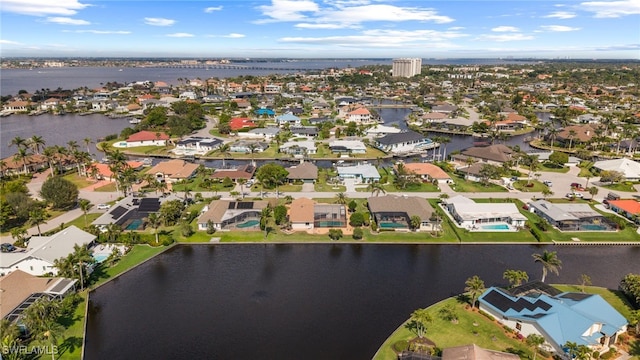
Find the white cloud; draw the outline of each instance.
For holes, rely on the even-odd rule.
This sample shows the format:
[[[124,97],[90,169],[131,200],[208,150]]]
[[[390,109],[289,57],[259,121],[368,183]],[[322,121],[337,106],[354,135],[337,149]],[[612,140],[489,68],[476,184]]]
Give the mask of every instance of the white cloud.
[[[218,6],[214,7],[208,7],[204,9],[204,12],[207,13],[212,13],[216,11],[221,11],[223,8],[223,6]]]
[[[564,32],[577,31],[581,29],[582,28],[573,27],[558,25],[545,25],[540,27],[543,31],[556,32]]]
[[[567,19],[573,18],[577,16],[575,13],[563,11],[557,11],[542,17],[547,18]]]
[[[160,18],[154,18],[146,17],[144,18],[145,24],[155,26],[170,26],[176,23],[176,21],[172,19]]]
[[[89,25],[92,24],[88,21],[79,19],[75,19],[66,17],[48,17],[46,20],[47,22],[65,25]]]
[[[320,29],[357,28],[359,23],[368,22],[382,21],[393,22],[414,21],[444,23],[452,22],[455,20],[447,16],[439,15],[434,9],[417,7],[403,7],[386,4],[375,4],[365,0],[336,0],[324,2],[325,7],[321,7],[313,1],[305,0],[300,1],[282,0],[272,0],[272,4],[257,7],[267,18],[253,22],[259,24],[278,22],[288,22],[297,21],[302,23],[296,26],[300,28]]]
[[[448,30],[453,31],[463,30],[466,28],[461,26],[460,26],[457,26],[453,27],[449,27]]]
[[[230,33],[230,34],[222,36],[222,37],[229,38],[243,38],[247,35],[236,33]]]
[[[63,30],[63,32],[72,33],[83,33],[98,34],[102,35],[103,34],[107,34],[124,35],[131,34],[131,31],[115,30]]]
[[[77,0],[58,0],[54,1],[50,0],[2,0],[2,11],[36,16],[57,15],[65,15],[67,16],[74,15],[79,11],[91,5],[81,3]]]
[[[177,33],[168,34],[165,36],[169,37],[180,38],[188,38],[196,36],[194,35],[189,33],[179,32]]]
[[[266,16],[270,19],[262,19],[255,22],[258,23],[281,22],[292,21],[303,21],[308,17],[302,13],[309,12],[317,12],[320,8],[315,2],[307,0],[298,1],[288,0],[272,0],[271,5],[263,5],[257,8]]]
[[[20,45],[20,43],[15,41],[0,39],[0,44],[7,45]]]
[[[585,11],[594,13],[594,17],[599,18],[615,18],[630,15],[636,15],[640,14],[640,1],[636,0],[622,0],[620,1],[593,1],[580,3],[578,7],[579,8]]]
[[[418,47],[430,46],[428,47],[446,48],[457,47],[449,40],[469,36],[462,33],[451,31],[419,30],[398,30],[376,29],[364,31],[357,35],[345,36],[309,37],[285,37],[278,40],[281,42],[320,45],[333,45],[341,47],[348,47],[377,48],[386,47],[390,48],[409,47],[415,46]]]
[[[491,31],[496,32],[517,32],[521,31],[517,28],[512,26],[497,26],[499,27],[492,28]]]
[[[508,34],[502,34],[498,35],[494,34],[488,34],[480,35],[476,40],[501,42],[516,41],[533,40],[534,36],[517,33],[512,33]]]

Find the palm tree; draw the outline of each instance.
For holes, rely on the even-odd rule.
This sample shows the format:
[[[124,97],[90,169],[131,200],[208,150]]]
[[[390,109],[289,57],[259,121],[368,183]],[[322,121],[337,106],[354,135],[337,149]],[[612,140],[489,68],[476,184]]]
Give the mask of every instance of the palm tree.
[[[573,148],[572,147],[572,143],[574,138],[577,134],[578,133],[574,130],[569,130],[568,135],[570,141],[569,145],[569,149]]]
[[[419,216],[415,215],[410,217],[410,225],[411,229],[415,230],[419,229],[422,222],[421,218]]]
[[[470,171],[470,167],[475,163],[476,163],[476,159],[472,157],[468,157],[465,159],[465,163],[467,166],[466,171],[466,175],[468,181]]]
[[[112,242],[116,242],[119,236],[122,231],[122,229],[120,225],[112,223],[111,222],[108,226],[107,224],[106,231],[107,241]]]
[[[35,225],[37,228],[39,237],[40,236],[42,236],[41,232],[40,225],[46,223],[47,214],[45,210],[41,207],[37,207],[35,208],[29,212],[29,218],[28,223],[31,225]]]
[[[25,147],[26,147],[27,141],[27,140],[19,136],[17,136],[13,138],[9,144],[10,147],[15,145],[18,149]]]
[[[36,135],[34,135],[28,140],[30,145],[34,149],[32,150],[39,154],[40,152],[40,147],[44,148],[45,143],[44,139],[40,136]]]
[[[223,168],[226,168],[226,164],[225,161],[226,157],[230,156],[230,146],[228,143],[224,143],[226,144],[221,145],[218,151],[220,152],[220,154],[222,157],[223,164],[222,165]]]
[[[345,193],[341,192],[340,192],[336,194],[336,198],[335,202],[343,205],[347,203],[348,199]]]
[[[524,282],[528,281],[529,278],[527,273],[525,271],[519,270],[513,270],[507,269],[503,274],[503,278],[508,280],[511,286],[511,287],[515,287],[519,286]]]
[[[79,199],[79,206],[82,211],[84,215],[85,228],[86,227],[88,226],[87,219],[87,214],[93,205],[92,204],[89,200],[85,199]]]
[[[545,340],[546,339],[542,336],[537,334],[531,334],[527,336],[526,341],[527,345],[532,346],[534,355],[533,360],[537,359],[536,358],[537,352],[538,347],[543,344],[544,344]]]
[[[471,297],[471,303],[472,307],[475,307],[476,301],[485,290],[485,285],[483,280],[481,280],[479,276],[475,275],[472,277],[467,279],[465,283],[466,286],[464,290],[467,295]]]
[[[544,282],[549,271],[558,275],[561,268],[561,264],[562,264],[561,260],[557,257],[557,253],[554,251],[551,252],[546,250],[541,254],[536,254],[538,253],[533,254],[534,262],[538,262],[542,264],[542,282]]]
[[[244,198],[244,186],[247,182],[247,179],[241,178],[237,180],[237,181],[240,186],[241,190],[241,196],[243,200]]]
[[[551,124],[551,126],[548,131],[549,136],[551,140],[551,149],[552,151],[554,147],[554,143],[558,133],[559,132],[558,129],[553,126],[553,124]]]
[[[89,146],[93,141],[92,139],[87,137],[83,139],[83,143],[85,144],[87,151],[88,154],[92,154],[91,153]]]
[[[368,191],[370,191],[373,197],[374,194],[376,197],[381,193],[386,194],[386,190],[385,190],[383,185],[379,182],[377,181],[375,182],[371,182],[368,186]]]
[[[159,240],[158,228],[162,225],[163,220],[161,216],[156,213],[151,213],[145,220],[149,226],[150,226],[154,229],[155,239],[156,244],[158,244]]]
[[[432,317],[427,309],[423,308],[424,309],[417,309],[411,314],[409,326],[415,329],[416,335],[420,338],[422,338],[426,335],[427,325],[433,321]]]
[[[28,159],[30,155],[26,147],[19,147],[17,153],[13,156],[13,160],[17,162],[22,162],[23,164],[23,168],[24,174],[28,174],[27,165],[27,159]]]

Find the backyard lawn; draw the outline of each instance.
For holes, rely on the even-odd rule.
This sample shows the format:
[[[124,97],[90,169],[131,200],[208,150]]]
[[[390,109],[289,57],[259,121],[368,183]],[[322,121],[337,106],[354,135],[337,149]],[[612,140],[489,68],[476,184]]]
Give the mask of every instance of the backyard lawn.
[[[489,183],[485,185],[479,182],[465,180],[464,177],[458,174],[449,174],[451,178],[454,182],[451,186],[452,190],[459,192],[508,192],[508,190],[501,186],[494,184]]]

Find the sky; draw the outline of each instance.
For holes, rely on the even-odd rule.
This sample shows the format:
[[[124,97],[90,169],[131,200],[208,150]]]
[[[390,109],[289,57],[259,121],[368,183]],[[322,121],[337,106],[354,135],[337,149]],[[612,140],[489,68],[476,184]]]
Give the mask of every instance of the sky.
[[[246,0],[198,1],[146,0],[128,1],[63,0],[0,0],[0,56],[5,57],[142,57],[257,58],[281,57],[290,58],[391,58],[406,57],[437,58],[496,58],[503,57],[629,59],[640,59],[640,0],[589,1],[521,0],[503,1],[417,0]]]

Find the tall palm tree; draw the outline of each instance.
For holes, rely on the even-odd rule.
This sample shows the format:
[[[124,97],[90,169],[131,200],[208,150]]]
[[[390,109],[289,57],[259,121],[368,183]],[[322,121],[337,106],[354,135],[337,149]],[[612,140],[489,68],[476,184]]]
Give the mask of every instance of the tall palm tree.
[[[414,311],[411,315],[410,319],[412,320],[411,325],[415,330],[416,335],[420,338],[422,338],[426,335],[427,325],[433,321],[433,319],[428,309],[424,308],[422,309],[418,309]]]
[[[531,256],[534,258],[534,262],[538,262],[542,264],[542,282],[544,282],[549,271],[558,275],[562,264],[561,260],[557,257],[557,253],[554,251],[548,251],[546,250],[541,254],[536,253]]]
[[[27,148],[25,147],[20,147],[15,155],[14,154],[13,160],[17,162],[22,162],[24,174],[28,174],[27,163],[27,159],[29,158],[30,154]]]
[[[386,191],[381,183],[376,181],[377,182],[371,182],[368,186],[368,191],[370,191],[372,195],[378,196],[381,193],[386,194]]]
[[[242,178],[241,178],[237,180],[237,181],[240,186],[241,190],[241,196],[243,200],[244,198],[244,186],[247,182],[249,180]]]
[[[28,141],[34,152],[38,154],[40,153],[40,148],[44,148],[45,144],[45,140],[40,136],[36,135],[33,135]]]
[[[89,200],[85,199],[79,199],[79,207],[82,211],[84,215],[85,228],[86,227],[88,226],[87,219],[87,214],[93,205],[92,204]]]
[[[155,241],[157,245],[159,241],[159,239],[158,228],[162,225],[163,221],[162,216],[156,213],[151,213],[145,220],[149,226],[150,226],[154,229]]]
[[[87,137],[83,139],[83,143],[85,144],[87,151],[88,154],[92,154],[91,153],[89,146],[93,141],[92,139]]]
[[[46,210],[40,207],[35,207],[34,209],[29,212],[29,218],[28,222],[30,225],[34,225],[36,226],[38,231],[38,235],[41,236],[42,235],[40,227],[41,224],[45,224],[46,222],[47,215]]]
[[[222,163],[223,168],[226,168],[226,157],[230,156],[230,146],[228,143],[224,143],[226,144],[221,145],[218,151],[220,152],[220,154],[222,157],[223,165]]]
[[[575,130],[569,130],[568,135],[570,141],[569,145],[569,149],[573,148],[572,147],[574,137],[578,134],[577,133]]]
[[[464,290],[467,295],[471,297],[471,303],[472,307],[475,307],[476,301],[485,290],[485,285],[483,280],[481,280],[479,276],[475,275],[472,277],[467,279],[465,283],[466,286]]]
[[[56,175],[55,172],[55,162],[57,153],[55,147],[48,146],[50,147],[46,147],[43,151],[43,155],[45,158],[49,166],[51,174],[52,177]]]
[[[508,280],[511,286],[514,287],[520,286],[522,283],[528,281],[529,278],[527,273],[525,271],[519,270],[515,270],[507,269],[503,274],[503,278]]]
[[[545,343],[545,339],[543,336],[536,334],[530,334],[526,339],[526,343],[533,348],[534,355],[533,360],[537,359],[536,358],[538,347]]]
[[[26,147],[27,143],[27,140],[19,136],[17,136],[13,138],[9,144],[10,147],[15,145],[18,149],[21,148]]]

